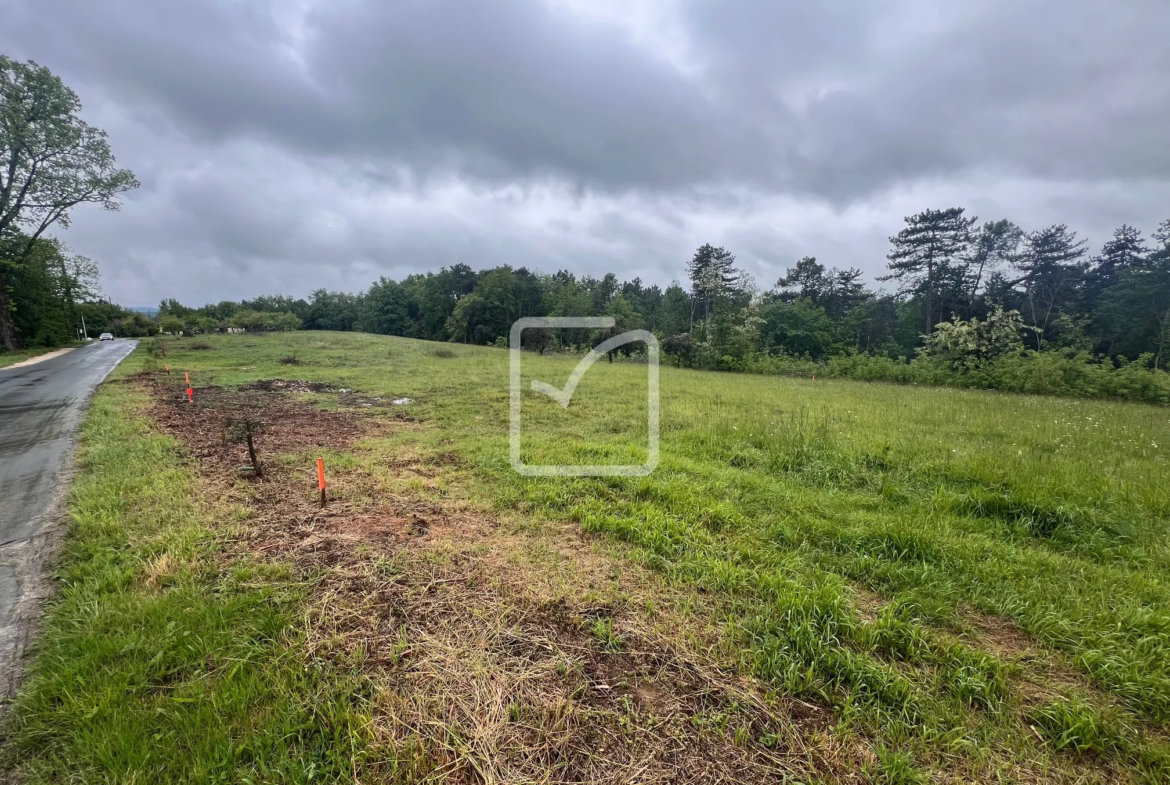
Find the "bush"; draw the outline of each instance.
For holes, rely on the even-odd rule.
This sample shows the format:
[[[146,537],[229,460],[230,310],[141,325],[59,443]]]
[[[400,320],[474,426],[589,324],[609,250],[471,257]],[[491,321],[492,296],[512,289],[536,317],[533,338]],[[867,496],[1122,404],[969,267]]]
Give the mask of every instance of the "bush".
[[[992,359],[956,366],[953,356],[925,356],[911,360],[861,354],[837,355],[821,361],[784,354],[750,354],[739,360],[730,357],[712,358],[697,354],[694,363],[686,363],[680,355],[668,355],[672,363],[710,370],[737,371],[771,375],[838,377],[866,381],[982,389],[1050,396],[1124,400],[1170,406],[1170,372],[1153,368],[1153,355],[1145,355],[1133,361],[1120,360],[1116,366],[1112,361],[1082,351],[1072,352],[1021,350]]]

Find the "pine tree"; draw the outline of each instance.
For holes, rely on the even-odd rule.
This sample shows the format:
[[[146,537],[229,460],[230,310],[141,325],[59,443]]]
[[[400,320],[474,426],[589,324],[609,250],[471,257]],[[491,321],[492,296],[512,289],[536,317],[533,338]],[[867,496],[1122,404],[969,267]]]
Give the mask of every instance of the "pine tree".
[[[839,269],[833,268],[828,272],[829,288],[822,297],[821,304],[831,318],[838,321],[843,319],[852,309],[869,298],[871,294],[866,288],[862,280],[863,274],[861,270],[856,268]]]
[[[1046,332],[1064,304],[1071,299],[1084,272],[1083,258],[1086,241],[1076,239],[1076,232],[1070,232],[1065,224],[1058,224],[1026,235],[1024,249],[1015,266],[1023,274],[1015,283],[1024,285],[1026,312],[1031,328],[1034,332],[1037,350],[1042,349]]]
[[[688,267],[688,274],[692,284],[692,323],[695,317],[695,309],[701,308],[706,332],[706,340],[710,340],[710,322],[714,303],[722,295],[734,287],[740,276],[740,272],[734,267],[735,257],[722,247],[714,247],[709,244],[704,244],[696,252]]]
[[[1023,231],[1009,219],[985,222],[973,239],[967,273],[967,299],[973,302],[979,294],[980,288],[985,285],[989,276],[1002,266],[1014,264],[1023,238]]]
[[[795,297],[804,298],[817,302],[822,292],[830,285],[825,275],[825,267],[817,262],[815,257],[807,256],[799,260],[794,267],[787,269],[785,275],[777,281],[777,287],[781,289],[796,289]],[[792,295],[788,294],[786,299],[792,299]]]
[[[1086,310],[1091,310],[1105,291],[1117,283],[1119,275],[1127,270],[1143,266],[1146,262],[1148,251],[1138,229],[1127,224],[1123,225],[1115,231],[1111,240],[1105,243],[1099,256],[1092,260],[1091,267],[1086,276],[1084,290]]]
[[[890,238],[893,248],[888,257],[890,274],[878,280],[899,280],[899,293],[923,296],[925,302],[925,332],[929,334],[935,324],[945,320],[943,312],[945,296],[954,285],[956,262],[964,256],[970,244],[970,231],[977,218],[963,218],[964,209],[955,207],[942,210],[930,210],[905,218],[907,226],[894,237]]]

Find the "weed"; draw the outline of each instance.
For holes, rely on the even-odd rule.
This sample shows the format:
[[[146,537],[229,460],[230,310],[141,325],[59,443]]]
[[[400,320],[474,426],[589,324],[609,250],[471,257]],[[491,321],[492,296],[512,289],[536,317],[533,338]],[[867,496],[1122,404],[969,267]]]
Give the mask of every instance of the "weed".
[[[613,617],[605,616],[594,619],[590,624],[590,631],[603,650],[611,653],[620,651],[623,646],[623,638],[615,631]]]
[[[882,746],[877,749],[879,764],[873,778],[874,785],[921,785],[927,781],[926,775],[916,767],[912,756],[905,752],[892,750]]]
[[[1097,710],[1082,698],[1071,700],[1059,700],[1041,707],[1031,713],[1030,718],[1041,731],[1044,737],[1058,749],[1068,749],[1078,752],[1090,751],[1102,754],[1123,744],[1118,736],[1112,733]]]

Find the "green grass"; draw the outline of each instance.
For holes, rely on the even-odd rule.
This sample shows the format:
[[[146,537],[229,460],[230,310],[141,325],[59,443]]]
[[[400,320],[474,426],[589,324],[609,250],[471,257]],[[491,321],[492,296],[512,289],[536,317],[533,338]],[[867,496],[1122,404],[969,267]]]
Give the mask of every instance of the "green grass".
[[[64,347],[52,347],[48,348],[40,347],[41,348],[25,349],[10,351],[6,351],[0,348],[0,368],[4,368],[19,362],[37,357],[44,354],[56,351]],[[71,346],[77,346],[81,344],[74,344]]]
[[[48,611],[27,680],[13,710],[3,765],[17,770],[28,783],[320,782],[346,780],[363,758],[361,683],[334,673],[325,663],[306,661],[300,648],[296,612],[304,591],[288,571],[227,556],[204,521],[226,513],[208,509],[196,498],[193,475],[170,439],[151,433],[139,410],[145,401],[123,387],[107,385],[96,395],[82,435],[79,457],[80,473],[69,499],[70,535],[58,569],[59,590]]]
[[[181,340],[167,343],[172,370],[191,371],[194,387],[274,378],[319,380],[369,396],[412,398],[405,410],[426,420],[422,431],[396,429],[357,452],[353,465],[374,465],[399,449],[461,456],[433,483],[438,495],[466,494],[509,515],[578,522],[622,553],[718,603],[728,647],[740,653],[740,666],[781,692],[832,704],[842,733],[861,733],[881,744],[872,781],[917,782],[924,771],[953,770],[1010,778],[1014,761],[1105,780],[1117,774],[1154,783],[1170,777],[1164,730],[1170,722],[1170,462],[1170,411],[1163,407],[874,384],[662,370],[662,459],[656,472],[645,478],[522,478],[508,464],[508,355],[504,351],[353,334],[304,332],[285,335],[211,337],[211,351],[188,351]],[[534,377],[562,386],[577,358],[524,357],[523,452],[527,462],[640,463],[645,460],[646,368],[640,365],[599,363],[584,378],[568,410],[526,389]],[[1016,657],[1005,643],[978,630],[989,617],[1008,621],[1028,636],[1040,657]],[[616,650],[623,642],[599,622],[592,635]],[[60,609],[71,602],[68,589],[52,623],[70,630]],[[130,364],[155,364],[142,347]],[[205,586],[207,575],[192,567],[193,583]],[[280,364],[290,354],[301,364]]]

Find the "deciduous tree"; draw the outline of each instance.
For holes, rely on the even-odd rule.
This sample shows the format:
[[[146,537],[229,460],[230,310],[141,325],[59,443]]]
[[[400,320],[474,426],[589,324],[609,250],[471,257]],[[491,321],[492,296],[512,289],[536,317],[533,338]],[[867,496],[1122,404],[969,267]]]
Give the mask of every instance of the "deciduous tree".
[[[118,195],[139,185],[131,171],[117,168],[105,132],[86,123],[79,116],[81,106],[78,96],[46,68],[31,61],[24,63],[0,55],[0,237],[21,229],[27,239],[27,246],[0,266],[0,338],[9,351],[21,343],[11,315],[9,288],[14,267],[24,263],[28,252],[47,229],[54,224],[69,225],[70,210],[81,203],[95,203],[109,210],[119,209]]]

